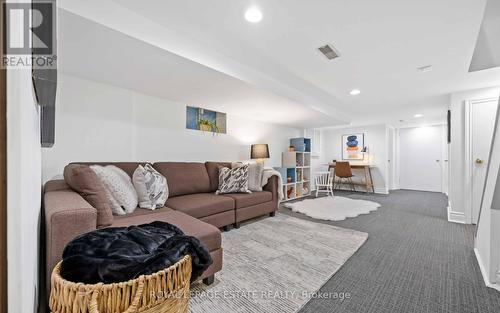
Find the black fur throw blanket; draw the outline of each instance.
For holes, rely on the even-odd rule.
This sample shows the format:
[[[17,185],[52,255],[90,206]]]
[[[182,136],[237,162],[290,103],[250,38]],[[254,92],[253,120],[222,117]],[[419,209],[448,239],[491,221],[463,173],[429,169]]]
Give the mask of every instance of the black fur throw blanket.
[[[143,275],[153,274],[174,264],[188,254],[192,257],[192,271],[191,282],[199,277],[213,262],[208,250],[197,238],[185,235],[180,229],[173,225],[163,222],[157,221],[152,223],[136,226],[107,228],[94,231],[78,236],[67,245],[64,250],[61,268],[61,275],[64,279],[74,282],[81,282],[87,284],[93,284],[101,282],[106,284],[127,281]]]

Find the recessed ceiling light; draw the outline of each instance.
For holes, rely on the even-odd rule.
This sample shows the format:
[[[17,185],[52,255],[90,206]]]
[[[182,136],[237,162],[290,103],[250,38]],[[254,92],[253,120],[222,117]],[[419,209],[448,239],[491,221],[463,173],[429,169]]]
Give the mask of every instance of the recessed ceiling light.
[[[362,92],[358,89],[354,89],[350,91],[350,94],[353,95],[358,95]]]
[[[415,114],[414,117],[415,118],[419,118],[425,116],[423,114],[417,113],[419,114]]]
[[[263,17],[263,15],[261,11],[257,8],[255,7],[251,7],[253,8],[249,8],[245,13],[245,19],[249,22],[253,23],[257,23],[261,21]]]

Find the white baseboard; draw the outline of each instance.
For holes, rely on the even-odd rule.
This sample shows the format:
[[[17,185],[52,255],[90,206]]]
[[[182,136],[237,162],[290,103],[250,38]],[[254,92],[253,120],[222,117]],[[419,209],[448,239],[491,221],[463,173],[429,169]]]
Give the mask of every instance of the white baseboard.
[[[378,194],[385,194],[385,195],[389,194],[389,190],[386,188],[375,188],[375,193]]]
[[[455,212],[452,210],[450,202],[448,202],[447,213],[447,217],[449,222],[459,223],[464,224],[466,223],[465,218],[465,214],[461,212]]]
[[[389,194],[389,191],[385,188],[374,188],[375,195],[376,194],[385,194],[385,195]],[[340,190],[351,191],[350,187],[348,185],[347,187],[343,187],[335,189],[334,190],[335,193],[335,190]],[[365,188],[361,189],[363,190],[357,189],[356,190],[356,191],[361,192],[365,192]],[[369,189],[369,192],[371,192],[371,189]]]
[[[491,284],[488,278],[487,272],[481,257],[477,248],[474,248],[474,252],[476,257],[476,259],[480,268],[481,273],[485,284],[486,286],[494,289],[500,291],[500,285],[499,285],[495,283]]]

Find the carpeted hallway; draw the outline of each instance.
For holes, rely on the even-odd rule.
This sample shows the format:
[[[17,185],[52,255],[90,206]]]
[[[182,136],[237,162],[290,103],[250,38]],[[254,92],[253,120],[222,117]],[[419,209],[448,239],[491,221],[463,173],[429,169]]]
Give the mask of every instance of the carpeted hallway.
[[[382,313],[393,312],[427,312],[431,313],[446,312],[454,313],[463,312],[500,312],[500,292],[485,286],[473,252],[474,226],[449,223],[446,219],[447,198],[444,194],[401,190],[392,192],[387,196],[335,191],[336,195],[375,201],[383,205],[379,210],[368,214],[338,222],[315,221],[369,233],[369,239],[319,291],[327,293],[350,293],[350,299],[312,299],[301,309],[300,313],[361,312],[365,313],[372,312]],[[293,213],[288,209],[281,207],[279,212],[310,220],[314,220],[298,213]]]

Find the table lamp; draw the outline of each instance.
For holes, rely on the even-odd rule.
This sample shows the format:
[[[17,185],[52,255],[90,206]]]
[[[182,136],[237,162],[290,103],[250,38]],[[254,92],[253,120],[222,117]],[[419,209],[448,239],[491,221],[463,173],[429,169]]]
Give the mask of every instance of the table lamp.
[[[257,164],[264,164],[264,159],[265,159],[270,157],[269,152],[268,144],[253,144],[255,145],[251,145],[251,159],[256,159]]]

